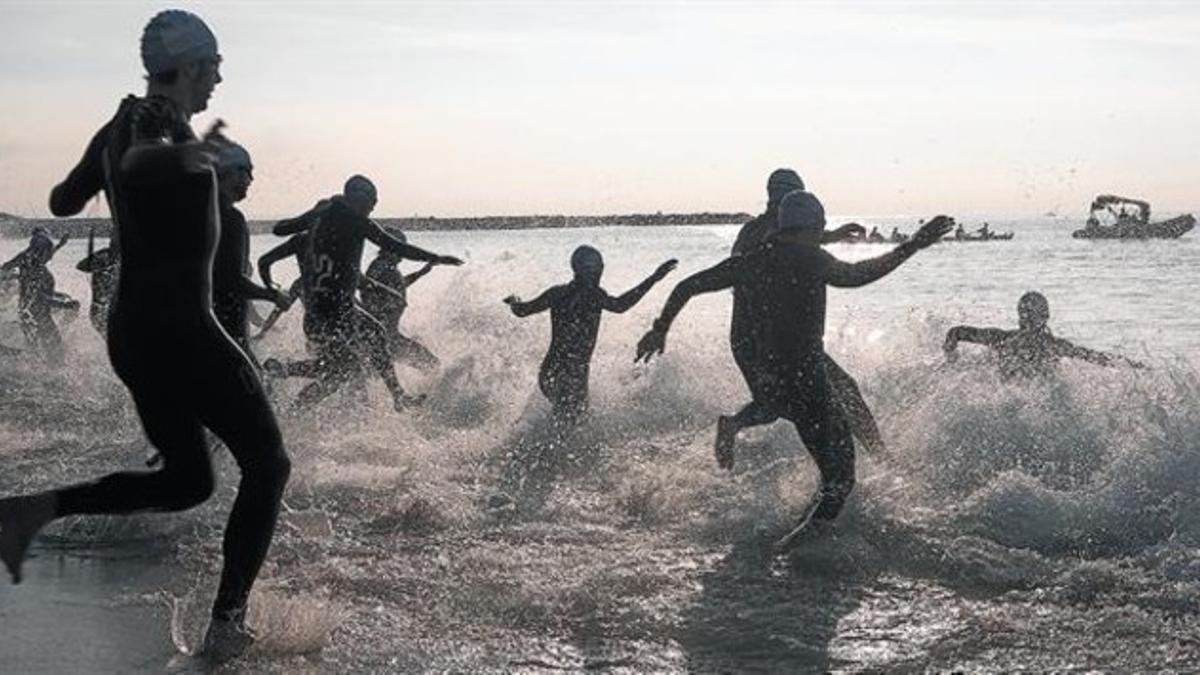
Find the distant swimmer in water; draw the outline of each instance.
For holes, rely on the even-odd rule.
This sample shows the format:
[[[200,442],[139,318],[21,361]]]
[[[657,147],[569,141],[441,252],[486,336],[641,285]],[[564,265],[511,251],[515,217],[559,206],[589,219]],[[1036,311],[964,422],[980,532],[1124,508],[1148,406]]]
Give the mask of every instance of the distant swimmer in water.
[[[56,216],[82,205],[85,196],[103,187],[111,204],[121,268],[108,325],[108,350],[115,372],[129,390],[147,436],[162,457],[162,468],[148,472],[123,472],[67,488],[0,500],[0,556],[15,582],[21,581],[21,567],[32,539],[48,522],[63,516],[185,510],[207,501],[215,487],[206,428],[220,438],[235,458],[242,475],[224,537],[222,574],[201,652],[217,660],[232,657],[253,642],[244,622],[248,597],[270,546],[290,465],[276,420],[253,365],[212,316],[211,271],[219,233],[217,190],[212,147],[199,142],[188,124],[192,115],[205,109],[214,87],[222,81],[216,39],[199,16],[170,9],[154,16],[143,31],[141,50],[148,77],[146,97],[128,96],[90,143],[82,160],[50,196]]]
[[[752,295],[752,287],[735,285],[733,289],[733,305],[730,339],[733,356],[752,395],[763,376],[769,377],[770,368],[760,368],[761,349],[759,334],[766,322],[758,315],[765,306]],[[881,455],[886,448],[877,424],[855,380],[830,357],[825,355],[825,371],[829,379],[831,396],[842,407],[853,434],[868,452]],[[772,173],[767,182],[768,201],[766,211],[742,227],[735,241],[731,255],[748,255],[766,242],[768,233],[777,227],[779,202],[791,191],[805,189],[800,175],[790,169],[779,169]],[[737,434],[743,429],[773,422],[778,416],[766,413],[761,407],[751,403],[735,415],[719,417],[716,444],[716,456],[732,462],[732,450]],[[850,224],[821,234],[821,244],[829,244],[863,236],[865,230],[859,224]]]
[[[402,258],[393,252],[381,248],[378,255],[369,265],[360,285],[360,296],[363,308],[384,326],[390,352],[400,361],[423,371],[430,371],[437,368],[439,361],[435,355],[419,342],[402,334],[399,329],[399,322],[407,307],[407,288],[429,273],[433,267],[432,263],[427,263],[415,272],[404,276],[397,268]],[[406,235],[397,228],[386,228],[387,232],[398,241],[407,242]]]
[[[63,363],[65,352],[61,336],[52,316],[52,309],[78,309],[79,302],[55,291],[55,278],[47,266],[57,249],[53,241],[44,233],[34,233],[27,249],[0,268],[0,274],[17,274],[19,287],[18,314],[20,326],[24,335],[28,351],[36,355],[51,366],[58,366]]]
[[[109,310],[115,289],[119,263],[115,252],[111,247],[95,250],[94,245],[95,231],[93,227],[89,232],[88,243],[88,255],[76,265],[76,269],[91,276],[91,290],[92,298],[89,310],[89,317],[93,326],[102,337],[107,337],[107,322]]]
[[[305,302],[304,331],[318,351],[320,377],[301,391],[296,403],[299,408],[310,407],[338,390],[359,372],[359,353],[364,353],[372,369],[381,377],[392,396],[397,411],[421,402],[421,397],[407,397],[397,378],[384,327],[355,303],[355,294],[360,282],[363,247],[368,240],[400,258],[442,265],[462,265],[461,259],[434,254],[395,239],[369,218],[377,202],[377,192],[373,182],[362,176],[353,176],[347,182],[341,196],[333,198],[302,224],[274,228],[277,234],[307,232],[304,270],[302,274]]]
[[[551,403],[556,421],[572,424],[578,421],[588,409],[590,363],[596,344],[602,311],[624,313],[637,304],[653,286],[677,266],[676,259],[666,261],[641,283],[617,297],[610,296],[599,284],[604,268],[602,254],[591,246],[579,246],[572,255],[570,263],[575,277],[570,283],[550,287],[528,303],[513,295],[503,299],[517,318],[551,310],[551,342],[539,370],[539,388]]]
[[[638,343],[637,359],[647,361],[664,351],[670,325],[692,296],[732,288],[744,288],[757,307],[752,319],[757,322],[760,353],[753,405],[762,409],[759,419],[784,418],[792,422],[820,470],[821,486],[804,519],[832,520],[839,514],[855,483],[855,453],[850,431],[831,394],[823,342],[826,307],[826,287],[861,287],[884,277],[918,251],[934,243],[953,226],[953,220],[940,215],[921,228],[911,239],[883,256],[855,263],[842,262],[820,248],[825,224],[824,208],[813,194],[798,189],[785,196],[780,204],[776,231],[768,235],[767,243],[747,254],[731,256],[715,266],[684,279],[673,290],[659,318]],[[732,447],[728,456],[717,457],[721,466],[728,467],[733,464]]]
[[[240,145],[226,138],[220,131],[219,123],[205,139],[217,148],[217,170],[221,227],[220,238],[213,262],[213,309],[218,322],[243,350],[252,363],[258,364],[249,344],[248,327],[249,302],[255,299],[273,302],[278,307],[289,306],[290,302],[283,293],[272,287],[262,287],[252,281],[244,272],[249,264],[250,236],[245,217],[237,207],[237,203],[245,199],[253,179],[253,166],[249,153]]]
[[[1018,377],[1044,376],[1052,373],[1059,360],[1063,358],[1080,359],[1100,366],[1111,366],[1122,362],[1136,368],[1143,368],[1143,364],[1120,356],[1092,350],[1075,345],[1052,334],[1048,325],[1050,313],[1047,299],[1040,293],[1032,291],[1021,296],[1018,305],[1019,328],[1014,330],[957,326],[948,331],[943,348],[950,360],[957,357],[957,343],[964,342],[986,345],[995,351],[1002,380],[1008,380]]]

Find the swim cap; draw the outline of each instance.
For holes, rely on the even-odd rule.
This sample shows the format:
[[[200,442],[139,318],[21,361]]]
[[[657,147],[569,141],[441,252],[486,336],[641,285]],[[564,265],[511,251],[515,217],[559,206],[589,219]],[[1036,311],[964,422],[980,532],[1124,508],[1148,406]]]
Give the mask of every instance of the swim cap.
[[[1033,290],[1024,294],[1020,299],[1018,305],[1019,322],[1022,328],[1038,328],[1045,325],[1048,321],[1050,312],[1047,299],[1040,293]]]
[[[41,256],[47,256],[54,251],[54,243],[48,235],[39,234],[32,237],[28,248],[34,253]]]
[[[165,10],[155,15],[145,27],[141,40],[141,58],[147,73],[153,75],[174,70],[191,63],[206,61],[220,61],[216,38],[204,22],[197,15],[181,10]]]
[[[593,273],[603,269],[603,259],[601,253],[593,247],[584,245],[577,248],[573,253],[571,259],[571,266],[573,271],[577,274]]]
[[[45,226],[38,225],[32,228],[30,235],[32,239],[43,237],[50,240],[50,234],[48,230]]]
[[[360,175],[354,175],[344,184],[343,195],[348,196],[355,194],[368,197],[372,199],[377,199],[377,191],[375,186],[367,177]]]
[[[823,230],[826,223],[824,210],[822,205],[815,195],[803,190],[793,190],[783,197],[780,203],[776,227],[769,232],[773,235],[783,231],[796,230],[806,232],[819,232]]]
[[[775,170],[770,176],[767,183],[768,199],[768,204],[778,204],[783,197],[795,190],[804,190],[805,186],[799,175],[792,169],[783,168]]]
[[[234,142],[230,141],[221,145],[217,158],[219,171],[228,171],[237,168],[243,168],[248,171],[252,171],[253,167],[249,153],[244,147]]]

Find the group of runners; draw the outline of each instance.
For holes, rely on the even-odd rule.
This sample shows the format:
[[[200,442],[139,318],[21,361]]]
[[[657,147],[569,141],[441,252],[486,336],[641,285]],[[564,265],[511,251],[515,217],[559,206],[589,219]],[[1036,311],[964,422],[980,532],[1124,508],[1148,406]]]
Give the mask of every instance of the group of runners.
[[[162,460],[154,470],[111,474],[93,482],[0,500],[0,557],[16,583],[32,539],[48,523],[62,516],[184,510],[207,500],[215,486],[205,429],[219,438],[235,458],[242,476],[224,537],[222,573],[202,651],[221,658],[237,654],[253,640],[245,622],[247,600],[272,538],[291,465],[261,375],[310,378],[293,405],[305,409],[372,372],[382,380],[398,410],[421,403],[397,381],[396,358],[428,371],[439,363],[429,350],[400,333],[396,325],[406,305],[406,288],[436,265],[460,265],[463,261],[409,245],[401,231],[381,227],[369,218],[379,195],[365,176],[350,177],[341,192],[273,229],[286,240],[257,261],[262,284],[251,281],[247,221],[236,205],[245,198],[254,176],[251,156],[218,125],[199,138],[189,125],[222,80],[217,39],[198,16],[171,9],[155,15],[142,33],[141,52],[148,79],[145,96],[128,96],[90,142],[81,160],[49,195],[54,216],[72,216],[103,191],[115,223],[110,249],[90,250],[78,268],[92,274],[92,323],[105,335],[113,370],[129,390],[144,430]],[[732,288],[731,348],[752,397],[742,409],[718,420],[714,453],[721,468],[733,468],[738,432],[782,418],[791,422],[819,468],[821,482],[805,517],[815,523],[834,520],[855,484],[855,438],[866,449],[883,450],[884,440],[855,380],[826,353],[823,341],[827,287],[860,287],[884,277],[954,228],[951,217],[933,217],[906,241],[880,257],[847,264],[821,249],[821,244],[864,235],[856,224],[827,232],[824,208],[794,171],[782,168],[768,177],[768,209],[743,227],[728,258],[679,282],[636,350],[638,361],[663,353],[672,324],[691,296]],[[545,290],[527,303],[512,295],[504,300],[518,317],[549,310],[553,335],[537,379],[559,422],[574,425],[587,411],[589,370],[602,312],[627,312],[678,265],[669,259],[638,285],[614,298],[602,288],[603,256],[584,245],[571,256],[572,281]],[[949,353],[962,341],[993,345],[1012,374],[1042,370],[1064,355],[1108,364],[1117,358],[1076,347],[1049,334],[1046,300],[1034,293],[1021,300],[1021,327],[1016,331],[957,327],[945,342]],[[304,306],[303,329],[314,358],[289,362],[255,359],[248,327],[248,302],[261,299],[277,305],[264,331],[298,298]],[[57,248],[41,231],[4,271],[19,270],[22,297],[56,298],[46,264]],[[48,314],[54,303],[31,302],[38,308],[23,322],[32,348],[61,359],[61,341]],[[301,276],[287,293],[274,286],[272,265],[294,256]],[[367,240],[381,251],[364,274],[360,265]],[[396,268],[403,259],[426,264],[407,276]]]

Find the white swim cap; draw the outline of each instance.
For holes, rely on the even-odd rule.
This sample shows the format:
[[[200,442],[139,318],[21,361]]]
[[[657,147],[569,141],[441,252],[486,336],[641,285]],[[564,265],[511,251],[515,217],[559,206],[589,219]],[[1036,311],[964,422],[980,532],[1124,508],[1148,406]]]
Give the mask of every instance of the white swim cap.
[[[770,234],[791,230],[797,230],[805,232],[819,232],[824,229],[826,222],[823,206],[814,194],[802,190],[794,190],[786,195],[780,202],[776,228]]]
[[[783,197],[795,190],[804,190],[805,186],[800,176],[792,169],[783,168],[773,171],[768,180],[767,187],[769,204],[778,204]]]
[[[343,195],[348,196],[355,194],[375,199],[377,198],[377,191],[375,186],[367,177],[360,175],[354,175],[344,184]]]
[[[201,18],[194,14],[181,10],[166,10],[155,15],[145,27],[141,41],[141,56],[146,71],[151,75],[167,72],[195,62],[220,60],[216,38]]]

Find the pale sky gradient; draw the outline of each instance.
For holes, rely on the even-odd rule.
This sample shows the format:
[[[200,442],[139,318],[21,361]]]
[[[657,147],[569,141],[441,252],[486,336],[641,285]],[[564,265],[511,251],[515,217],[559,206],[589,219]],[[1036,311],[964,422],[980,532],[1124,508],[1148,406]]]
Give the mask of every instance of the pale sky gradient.
[[[144,23],[159,9],[176,5],[199,13],[219,36],[224,78],[196,129],[220,115],[255,157],[257,179],[245,208],[250,217],[267,218],[297,213],[359,171],[373,177],[381,189],[380,216],[758,210],[765,199],[765,176],[777,166],[794,166],[834,213],[881,214],[1080,212],[1095,193],[1110,192],[1148,198],[1159,214],[1200,206],[1200,3],[765,4],[725,3],[351,3],[143,2],[31,3],[0,0],[0,210],[28,216],[46,216],[46,197],[125,93],[143,91],[137,41]]]

